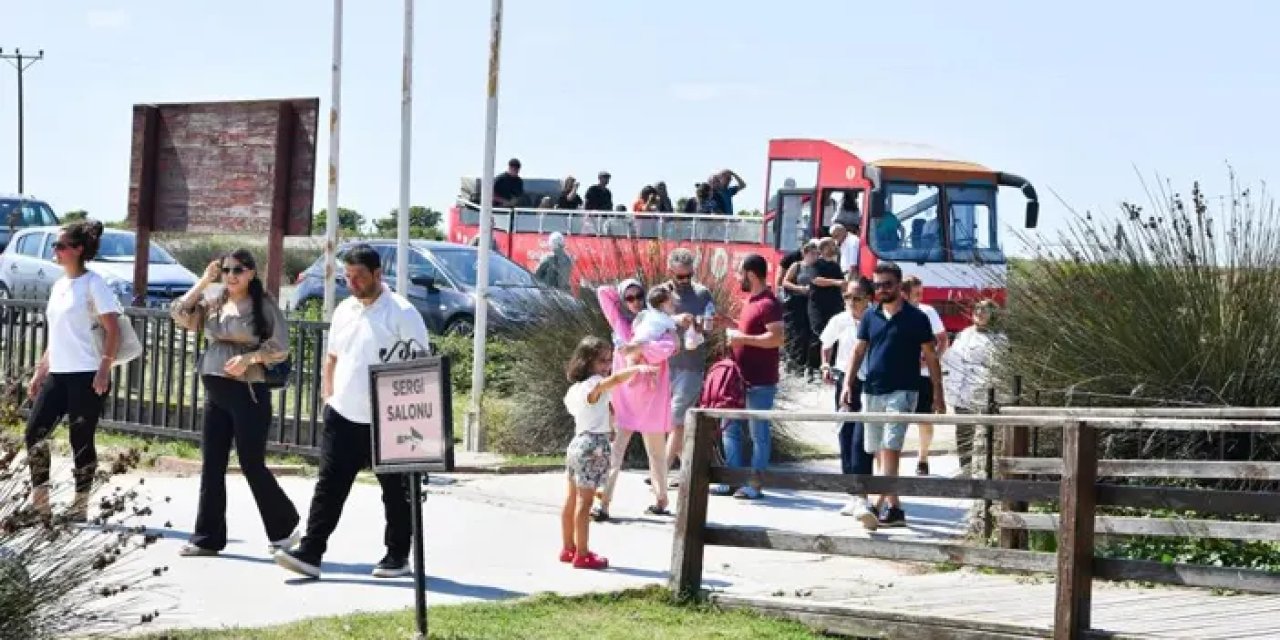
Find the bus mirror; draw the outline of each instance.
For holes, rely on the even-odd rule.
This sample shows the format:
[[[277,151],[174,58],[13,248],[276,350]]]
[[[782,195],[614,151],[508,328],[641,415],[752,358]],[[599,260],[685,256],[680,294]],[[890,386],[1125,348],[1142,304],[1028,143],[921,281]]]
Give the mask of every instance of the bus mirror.
[[[1038,223],[1039,205],[1038,201],[1032,200],[1027,202],[1025,226],[1028,229],[1035,229]]]

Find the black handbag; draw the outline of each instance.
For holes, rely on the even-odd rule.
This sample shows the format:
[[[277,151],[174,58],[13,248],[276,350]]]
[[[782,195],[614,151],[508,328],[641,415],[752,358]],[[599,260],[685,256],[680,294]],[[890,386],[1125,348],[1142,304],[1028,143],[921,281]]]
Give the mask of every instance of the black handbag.
[[[264,383],[267,388],[273,390],[285,388],[288,384],[292,370],[292,356],[290,355],[284,360],[278,363],[271,365],[263,365],[264,369]]]

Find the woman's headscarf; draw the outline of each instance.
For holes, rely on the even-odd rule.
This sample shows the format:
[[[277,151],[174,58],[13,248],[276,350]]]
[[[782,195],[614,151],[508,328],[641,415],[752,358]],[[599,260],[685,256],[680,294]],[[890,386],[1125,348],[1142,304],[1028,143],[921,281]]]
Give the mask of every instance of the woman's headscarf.
[[[645,293],[645,289],[639,280],[633,278],[629,278],[620,282],[617,286],[616,290],[619,297],[619,303],[622,314],[629,319],[635,316],[627,306],[625,300],[626,291],[633,287],[640,288],[642,298]]]

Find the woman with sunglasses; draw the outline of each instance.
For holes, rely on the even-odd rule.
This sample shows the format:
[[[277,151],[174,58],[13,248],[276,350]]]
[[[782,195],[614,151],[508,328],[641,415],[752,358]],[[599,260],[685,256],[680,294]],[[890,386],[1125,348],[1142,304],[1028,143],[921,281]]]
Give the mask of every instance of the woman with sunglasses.
[[[226,472],[233,443],[238,456],[240,468],[251,489],[269,540],[268,552],[291,547],[297,542],[298,512],[267,467],[265,457],[268,434],[271,424],[271,393],[265,382],[265,367],[284,361],[288,354],[288,324],[274,299],[266,293],[258,276],[254,256],[243,248],[209,264],[198,284],[172,306],[172,316],[179,325],[191,331],[203,331],[208,343],[198,365],[205,391],[201,449],[202,459],[201,483],[195,527],[188,544],[179,551],[182,556],[216,556],[226,545]],[[210,299],[205,291],[221,278],[222,291]]]
[[[28,393],[33,402],[24,435],[32,479],[32,504],[38,516],[47,522],[51,517],[50,494],[50,474],[51,456],[47,438],[64,415],[69,420],[69,436],[73,452],[75,496],[67,517],[72,522],[87,522],[88,504],[97,465],[95,434],[105,395],[110,387],[110,374],[120,341],[118,317],[122,312],[121,303],[102,277],[86,268],[86,263],[96,257],[104,227],[100,222],[83,221],[64,227],[53,245],[55,262],[63,268],[64,274],[52,287],[46,309],[47,346],[29,384]],[[95,326],[101,326],[105,334],[101,350],[94,339]]]
[[[843,295],[845,309],[830,319],[820,336],[823,363],[822,368],[824,381],[834,384],[835,394],[835,411],[861,412],[861,384],[866,380],[866,360],[850,384],[852,390],[849,404],[842,403],[841,397],[857,340],[858,325],[869,307],[874,294],[871,282],[864,279],[857,279],[848,284]],[[838,436],[842,474],[872,475],[874,471],[874,456],[865,451],[863,444],[864,424],[859,421],[842,422]],[[841,515],[856,517],[867,530],[874,530],[878,525],[878,518],[865,494],[853,494],[850,500],[840,511]]]
[[[650,515],[669,515],[667,494],[665,438],[672,426],[671,411],[658,409],[671,407],[671,396],[667,361],[678,349],[675,338],[670,334],[646,343],[632,345],[633,337],[632,323],[636,316],[646,308],[646,292],[638,280],[627,279],[615,287],[601,286],[597,292],[599,303],[614,333],[613,372],[621,372],[628,367],[628,356],[639,355],[640,364],[656,367],[655,373],[637,376],[616,388],[611,395],[616,427],[616,436],[613,442],[610,472],[603,492],[599,495],[601,504],[591,512],[596,522],[609,519],[608,510],[628,444],[636,432],[642,435],[649,462],[650,486],[655,496],[655,504],[647,508]]]

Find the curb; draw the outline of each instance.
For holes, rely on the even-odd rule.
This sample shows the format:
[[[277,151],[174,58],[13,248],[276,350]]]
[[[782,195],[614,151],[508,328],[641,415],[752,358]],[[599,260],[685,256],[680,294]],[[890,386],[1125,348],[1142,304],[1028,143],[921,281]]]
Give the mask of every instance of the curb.
[[[159,456],[152,465],[153,470],[164,472],[191,475],[199,474],[202,469],[202,462],[198,460],[193,460],[171,456]],[[268,463],[267,467],[275,476],[304,476],[308,474],[308,469],[307,465],[285,464],[273,464]],[[241,471],[238,465],[229,465],[226,473],[240,475]]]

